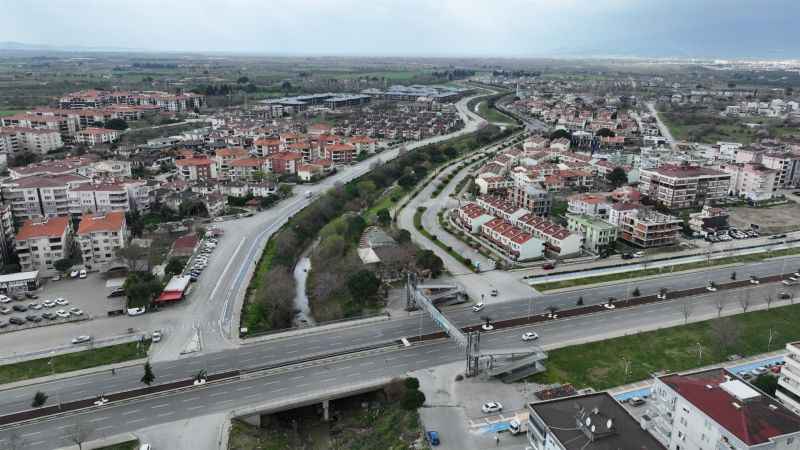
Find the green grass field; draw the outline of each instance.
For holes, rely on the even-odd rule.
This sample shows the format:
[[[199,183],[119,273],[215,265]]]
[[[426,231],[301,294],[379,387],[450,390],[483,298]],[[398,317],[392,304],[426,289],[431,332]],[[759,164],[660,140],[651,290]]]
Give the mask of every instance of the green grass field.
[[[490,122],[510,124],[514,123],[513,119],[493,108],[488,108],[488,101],[482,101],[478,107],[478,114]]]
[[[8,116],[23,112],[23,110],[0,110],[0,117],[4,116]]]
[[[2,384],[54,374],[58,374],[100,366],[119,363],[145,357],[151,341],[147,340],[141,346],[134,342],[92,349],[78,352],[59,355],[52,358],[44,358],[0,366],[0,384]]]
[[[718,340],[712,330],[712,321],[701,322],[558,349],[550,352],[545,365],[548,370],[531,378],[540,383],[571,383],[578,388],[590,387],[599,390],[646,379],[655,371],[676,372],[722,362],[731,354],[749,356],[783,348],[786,343],[800,339],[800,305],[791,305],[764,311],[752,312],[731,317],[728,327],[738,329],[738,338],[726,349],[719,348]],[[629,375],[625,375],[625,360],[631,361]],[[771,328],[774,338],[770,346],[768,332]],[[698,358],[698,342],[702,347],[702,358]]]

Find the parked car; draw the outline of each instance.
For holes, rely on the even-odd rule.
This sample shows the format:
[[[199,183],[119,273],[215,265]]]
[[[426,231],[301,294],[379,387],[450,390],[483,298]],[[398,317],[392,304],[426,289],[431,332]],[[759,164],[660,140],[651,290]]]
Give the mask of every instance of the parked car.
[[[28,299],[37,299],[39,298],[37,294],[29,292],[26,292],[25,295]]]
[[[88,335],[81,335],[83,336],[79,336],[72,339],[72,344],[79,344],[88,342],[92,340],[92,337]]]
[[[628,401],[628,403],[632,406],[637,407],[645,404],[645,400],[643,398],[639,397],[631,397]]]
[[[79,277],[80,279],[84,279],[87,278],[87,273],[86,269],[81,269],[79,272]]]
[[[80,271],[78,270],[74,270],[70,272],[70,278],[76,278],[80,275]]]
[[[625,260],[634,258],[634,256],[632,254],[628,253],[623,253],[621,256],[622,259],[626,259]]]
[[[20,304],[18,305],[13,305],[12,309],[15,311],[20,312],[25,312],[28,310],[27,306]]]
[[[152,332],[151,339],[153,343],[160,342],[160,341],[162,338],[162,333],[160,330],[156,330]]]
[[[66,300],[66,299],[59,297],[60,298],[55,299],[55,303],[60,306],[65,306],[69,305],[69,301]]]
[[[8,326],[9,324],[8,322],[1,320],[0,321],[0,328],[4,328]]]
[[[56,305],[55,301],[51,300],[47,300],[43,302],[44,307],[48,308],[52,308],[56,306]]]
[[[430,445],[432,446],[436,446],[440,445],[440,441],[438,432],[436,431],[427,431],[426,434],[426,438]]]
[[[81,309],[74,307],[69,309],[69,313],[72,315],[77,316],[83,315],[83,311]]]
[[[42,321],[42,319],[41,317],[37,315],[32,314],[25,317],[27,321],[37,323]]]
[[[542,269],[545,270],[553,270],[555,267],[555,265],[551,263],[546,263],[542,265]]]
[[[4,295],[0,295],[0,304],[4,304],[12,302],[10,301],[12,300],[8,297]]]
[[[56,311],[56,315],[60,318],[67,318],[71,315],[68,312],[62,309],[60,309]]]
[[[53,320],[57,319],[57,316],[55,314],[48,312],[46,312],[42,314],[42,316],[43,318],[49,320]]]
[[[144,314],[146,311],[145,307],[137,307],[133,308],[128,308],[126,313],[130,316],[136,316]]]
[[[497,297],[498,295],[498,291],[497,289],[493,289],[490,291],[490,295],[493,297]]]
[[[13,310],[11,308],[7,307],[4,307],[0,308],[0,314],[6,315],[11,314]]]
[[[472,307],[473,312],[478,312],[484,309],[485,308],[485,304],[481,302],[476,304]]]
[[[9,323],[16,325],[21,325],[25,324],[25,321],[17,317],[12,317],[9,319]]]
[[[60,275],[56,275],[51,278],[52,281],[59,281],[61,280],[61,276]]]
[[[487,413],[493,413],[502,411],[503,407],[499,402],[491,401],[492,402],[487,402],[482,405],[482,412]]]
[[[125,289],[121,287],[117,288],[113,290],[108,294],[108,298],[118,297],[126,295],[125,294]]]
[[[35,303],[31,303],[27,306],[31,309],[36,310],[41,310],[43,307],[43,305],[33,302]]]

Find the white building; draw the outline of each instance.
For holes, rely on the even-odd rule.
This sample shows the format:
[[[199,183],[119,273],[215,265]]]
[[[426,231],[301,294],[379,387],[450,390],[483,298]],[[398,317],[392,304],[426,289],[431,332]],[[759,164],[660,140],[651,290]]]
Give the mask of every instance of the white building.
[[[95,214],[84,214],[81,218],[76,237],[80,247],[85,267],[89,270],[96,270],[103,269],[105,265],[113,261],[116,257],[117,250],[125,247],[127,235],[125,213],[120,211]]]
[[[44,219],[28,220],[23,223],[16,236],[15,244],[22,271],[36,271],[45,276],[55,274],[54,262],[69,256],[69,251],[72,234],[70,219],[66,217],[51,217]]]
[[[70,207],[69,190],[83,184],[92,182],[88,178],[67,174],[65,175],[53,175],[47,176],[37,175],[5,181],[2,186],[2,194],[5,201],[10,203],[15,219],[19,221],[36,217],[66,216],[70,214]]]
[[[756,389],[721,367],[697,372],[662,376],[655,379],[650,398],[654,421],[653,434],[668,446],[668,450],[737,450],[756,449],[795,450],[800,449],[800,416],[793,413],[775,399]]]
[[[85,183],[70,189],[68,192],[70,203],[70,212],[74,215],[80,215],[84,213],[98,213],[113,211],[121,211],[125,212],[130,211],[131,208],[128,191],[124,185],[115,183]]]
[[[80,144],[84,144],[90,147],[103,144],[109,144],[115,142],[119,137],[119,131],[111,129],[98,128],[90,127],[78,132],[76,136],[76,142]]]
[[[786,345],[787,353],[784,359],[785,363],[781,370],[778,387],[776,391],[776,397],[796,414],[800,414],[800,342],[793,342]]]

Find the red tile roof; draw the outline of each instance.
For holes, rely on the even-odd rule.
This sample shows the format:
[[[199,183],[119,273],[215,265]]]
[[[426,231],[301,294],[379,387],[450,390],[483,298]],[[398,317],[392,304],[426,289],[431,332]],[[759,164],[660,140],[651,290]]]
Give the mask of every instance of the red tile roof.
[[[192,157],[190,158],[180,159],[175,161],[177,166],[207,166],[211,164],[211,160],[206,158],[200,158]]]
[[[52,238],[57,237],[61,237],[69,226],[70,222],[68,217],[52,217],[43,222],[34,222],[30,220],[26,220],[16,235],[16,241],[22,241],[34,238],[48,237]]]
[[[103,214],[84,214],[82,217],[79,225],[77,235],[83,235],[100,231],[121,231],[125,222],[125,213],[121,211],[116,211]]]

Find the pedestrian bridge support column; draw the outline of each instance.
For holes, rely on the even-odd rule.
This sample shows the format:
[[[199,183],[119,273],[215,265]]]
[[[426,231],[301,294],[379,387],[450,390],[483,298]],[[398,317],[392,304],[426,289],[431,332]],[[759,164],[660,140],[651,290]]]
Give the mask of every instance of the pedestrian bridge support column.
[[[329,421],[330,419],[330,400],[325,400],[322,402],[323,414],[323,420],[325,421]]]

